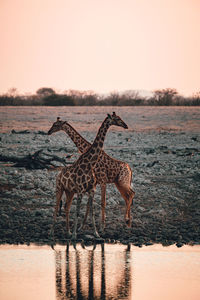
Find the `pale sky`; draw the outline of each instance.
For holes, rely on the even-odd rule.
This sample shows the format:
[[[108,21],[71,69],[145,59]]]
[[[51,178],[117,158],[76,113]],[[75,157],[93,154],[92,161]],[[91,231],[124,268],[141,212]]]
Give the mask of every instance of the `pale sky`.
[[[200,0],[0,0],[0,93],[5,93],[9,88],[16,87],[20,93],[34,92],[41,87],[50,87],[59,92],[70,89],[85,90],[93,90],[99,93],[137,89],[152,90],[164,88],[176,88],[178,92],[186,96],[200,91]]]

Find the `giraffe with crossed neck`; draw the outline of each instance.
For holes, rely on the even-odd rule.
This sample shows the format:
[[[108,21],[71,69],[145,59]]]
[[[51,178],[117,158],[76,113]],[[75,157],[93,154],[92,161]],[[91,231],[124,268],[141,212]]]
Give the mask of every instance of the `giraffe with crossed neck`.
[[[125,201],[126,206],[125,217],[125,221],[128,227],[132,226],[131,225],[131,220],[130,211],[133,200],[135,193],[131,187],[132,175],[132,171],[129,165],[125,162],[115,159],[111,157],[102,150],[101,151],[98,160],[94,169],[95,176],[98,184],[100,184],[101,190],[101,206],[102,214],[101,219],[102,229],[106,228],[105,227],[105,218],[106,196],[106,184],[110,183],[114,183],[121,195]],[[87,151],[91,145],[88,141],[81,136],[67,121],[63,121],[58,117],[56,123],[55,121],[47,133],[50,135],[61,130],[63,130],[70,137],[78,149],[81,154]],[[83,226],[86,221],[88,213],[88,209],[87,209],[83,223]],[[62,201],[61,199],[60,204],[60,210],[61,212]]]
[[[103,146],[106,134],[110,126],[114,125],[122,127],[126,129],[129,128],[124,121],[114,113],[111,116],[109,113],[101,125],[94,141],[87,151],[82,154],[71,166],[67,167],[63,167],[60,173],[58,174],[56,182],[56,203],[54,215],[54,221],[53,228],[54,226],[59,206],[63,192],[65,192],[66,196],[66,222],[67,236],[70,236],[69,225],[69,212],[73,197],[75,193],[77,195],[76,212],[74,220],[74,227],[72,237],[72,239],[76,239],[77,235],[77,227],[80,210],[81,201],[84,194],[87,193],[89,196],[88,202],[92,218],[92,221],[94,236],[98,238],[99,236],[96,227],[95,222],[93,205],[94,195],[95,190],[97,182],[95,174],[94,169],[96,165]]]

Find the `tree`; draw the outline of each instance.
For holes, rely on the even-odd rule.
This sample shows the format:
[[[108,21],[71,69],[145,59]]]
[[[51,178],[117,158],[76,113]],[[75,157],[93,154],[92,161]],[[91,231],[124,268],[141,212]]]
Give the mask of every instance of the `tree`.
[[[55,93],[55,91],[51,88],[41,87],[43,88],[39,88],[36,92],[37,95],[45,97],[44,96],[54,95]]]
[[[109,96],[107,98],[108,105],[118,105],[120,101],[120,96],[118,92],[114,91],[112,92],[111,92]]]
[[[51,95],[47,95],[47,96],[43,98],[43,101],[44,105],[51,106],[72,106],[74,105],[74,101],[71,97],[67,95],[57,94],[53,94]]]
[[[192,99],[192,105],[198,106],[197,105],[199,106],[200,104],[200,91],[199,91],[194,94],[193,95],[191,101]]]
[[[15,87],[8,89],[7,95],[11,97],[15,97],[18,96],[18,92],[17,88],[13,88]]]
[[[155,90],[154,93],[154,97],[156,101],[156,104],[159,105],[166,105],[168,106],[173,104],[173,101],[178,94],[178,93],[176,89],[166,88],[167,89]]]
[[[121,97],[120,102],[119,104],[123,106],[123,105],[127,106],[138,105],[142,105],[140,104],[144,103],[145,98],[139,95],[139,92],[134,90],[128,90],[123,93],[122,93]]]

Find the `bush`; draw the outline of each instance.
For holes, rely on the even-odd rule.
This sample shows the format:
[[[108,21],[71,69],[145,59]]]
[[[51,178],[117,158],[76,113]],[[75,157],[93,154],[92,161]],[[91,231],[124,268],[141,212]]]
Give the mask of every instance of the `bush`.
[[[57,94],[53,89],[49,88],[41,88],[37,90],[35,95],[21,96],[16,93],[15,89],[13,89],[14,92],[3,95],[0,95],[0,106],[32,106],[36,105],[55,106],[93,106],[97,105],[102,106],[125,106],[158,105],[167,106],[171,105],[186,106],[200,106],[200,92],[196,93],[191,97],[186,98],[178,94],[177,89],[166,89],[158,90],[154,91],[153,97],[147,99],[139,95],[138,92],[132,91],[128,91],[121,93],[113,92],[106,96],[100,96],[91,91],[81,91],[71,90],[67,91],[63,94]]]

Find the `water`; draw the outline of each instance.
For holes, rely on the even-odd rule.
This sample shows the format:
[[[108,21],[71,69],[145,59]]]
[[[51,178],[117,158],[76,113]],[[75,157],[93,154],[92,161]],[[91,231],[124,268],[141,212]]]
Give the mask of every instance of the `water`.
[[[47,131],[58,116],[72,124],[78,131],[97,131],[106,114],[114,111],[122,117],[127,123],[129,127],[129,130],[140,131],[158,130],[173,131],[178,131],[199,132],[200,126],[200,107],[152,107],[148,106],[136,107],[108,107],[102,106],[93,107],[95,106],[85,107],[40,107],[36,106],[30,107],[0,106],[0,132],[8,132],[13,129],[18,130],[23,130],[27,129],[33,131],[39,131],[37,130]],[[114,128],[111,130],[119,130],[121,129]]]
[[[46,246],[41,247],[35,246],[0,246],[0,299],[5,300],[18,300],[32,299],[43,300],[88,299],[108,299],[161,300],[198,300],[200,295],[200,246],[185,246],[181,248],[176,248],[175,246],[165,247],[157,245],[139,248],[132,246],[130,250],[125,246],[121,245],[105,244],[104,247],[98,244],[94,251],[92,246],[83,249],[79,244],[76,250],[70,245],[68,252],[65,246],[56,246],[54,252],[50,247]]]

